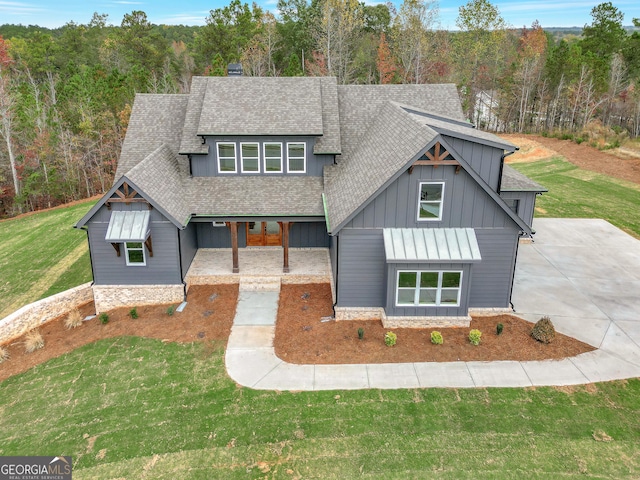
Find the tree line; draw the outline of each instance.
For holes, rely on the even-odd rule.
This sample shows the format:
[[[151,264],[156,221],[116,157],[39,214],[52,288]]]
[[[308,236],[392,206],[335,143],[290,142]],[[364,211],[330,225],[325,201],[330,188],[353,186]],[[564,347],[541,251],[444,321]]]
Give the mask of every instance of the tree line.
[[[595,124],[636,138],[640,133],[640,19],[633,19],[634,29],[629,31],[623,27],[624,14],[609,2],[599,4],[591,10],[592,23],[584,26],[580,35],[557,40],[537,23],[517,29],[506,24],[497,7],[488,0],[471,0],[459,9],[455,31],[440,30],[438,6],[435,0],[405,0],[396,8],[390,3],[371,6],[357,0],[278,0],[278,16],[257,6],[233,0],[226,6],[211,11],[203,27],[152,25],[143,10],[125,14],[119,26],[109,24],[107,15],[95,13],[88,24],[69,23],[58,29],[16,25],[0,25],[0,217],[43,208],[102,193],[110,187],[135,93],[187,93],[192,75],[225,75],[228,63],[241,63],[247,76],[336,76],[340,84],[456,83],[468,120],[486,129],[511,132],[569,132],[576,135]]]

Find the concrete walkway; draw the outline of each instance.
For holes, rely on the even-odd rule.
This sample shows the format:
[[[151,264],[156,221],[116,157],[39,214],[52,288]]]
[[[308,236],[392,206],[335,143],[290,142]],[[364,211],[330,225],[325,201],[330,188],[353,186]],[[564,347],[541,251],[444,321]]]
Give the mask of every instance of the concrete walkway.
[[[520,245],[513,295],[513,301],[517,314],[533,322],[548,314],[559,331],[599,348],[595,351],[558,361],[528,361],[415,363],[336,365],[295,365],[284,362],[275,355],[273,345],[279,292],[240,292],[236,316],[226,351],[226,365],[229,375],[239,384],[256,389],[295,390],[322,390],[376,388],[386,389],[436,387],[511,387],[567,385],[640,377],[640,242],[602,220],[537,219],[533,225],[536,230],[535,243]]]

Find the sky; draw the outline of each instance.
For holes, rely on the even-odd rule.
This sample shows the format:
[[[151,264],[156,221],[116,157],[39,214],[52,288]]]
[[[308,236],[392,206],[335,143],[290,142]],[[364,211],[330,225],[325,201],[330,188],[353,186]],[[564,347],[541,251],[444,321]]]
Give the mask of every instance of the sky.
[[[38,25],[43,27],[56,28],[72,21],[78,24],[88,24],[94,12],[108,14],[108,24],[119,25],[125,13],[135,10],[145,11],[150,22],[156,24],[204,25],[210,10],[228,5],[230,0],[187,0],[185,3],[173,0],[100,0],[96,1],[66,0],[0,0],[0,24]],[[606,0],[529,0],[525,1],[493,0],[492,4],[497,7],[508,26],[519,28],[530,25],[536,20],[544,27],[581,27],[592,22],[590,12],[593,7]],[[450,30],[454,30],[459,7],[466,4],[469,0],[439,0],[439,27]],[[640,18],[640,2],[636,0],[620,0],[611,2],[624,14],[624,25],[632,25],[632,18]],[[277,14],[276,8],[277,0],[254,0],[263,8]],[[364,0],[368,4],[379,3],[374,0]],[[403,0],[392,0],[397,6]],[[241,0],[250,4],[251,0]]]

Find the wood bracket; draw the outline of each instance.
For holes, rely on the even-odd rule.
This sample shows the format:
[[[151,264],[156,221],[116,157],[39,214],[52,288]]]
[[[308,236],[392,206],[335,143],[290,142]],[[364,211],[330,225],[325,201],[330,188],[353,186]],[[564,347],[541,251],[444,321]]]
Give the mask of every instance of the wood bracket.
[[[148,250],[151,258],[152,256],[153,258],[153,248],[151,235],[149,235],[147,239],[146,239],[144,243]]]
[[[121,255],[120,244],[118,243],[111,243],[112,246],[115,250],[117,254],[117,257],[120,257]]]

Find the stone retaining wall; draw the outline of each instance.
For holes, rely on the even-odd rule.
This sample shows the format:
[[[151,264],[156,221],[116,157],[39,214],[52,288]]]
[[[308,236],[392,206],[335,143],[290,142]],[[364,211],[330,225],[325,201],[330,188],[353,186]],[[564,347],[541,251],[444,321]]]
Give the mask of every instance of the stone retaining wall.
[[[7,342],[55,318],[68,312],[77,307],[93,300],[93,294],[90,282],[24,306],[15,312],[0,320],[0,344]]]
[[[98,313],[119,307],[131,307],[144,305],[165,304],[180,302],[184,301],[184,288],[182,284],[176,285],[93,285],[93,295],[97,314]]]

